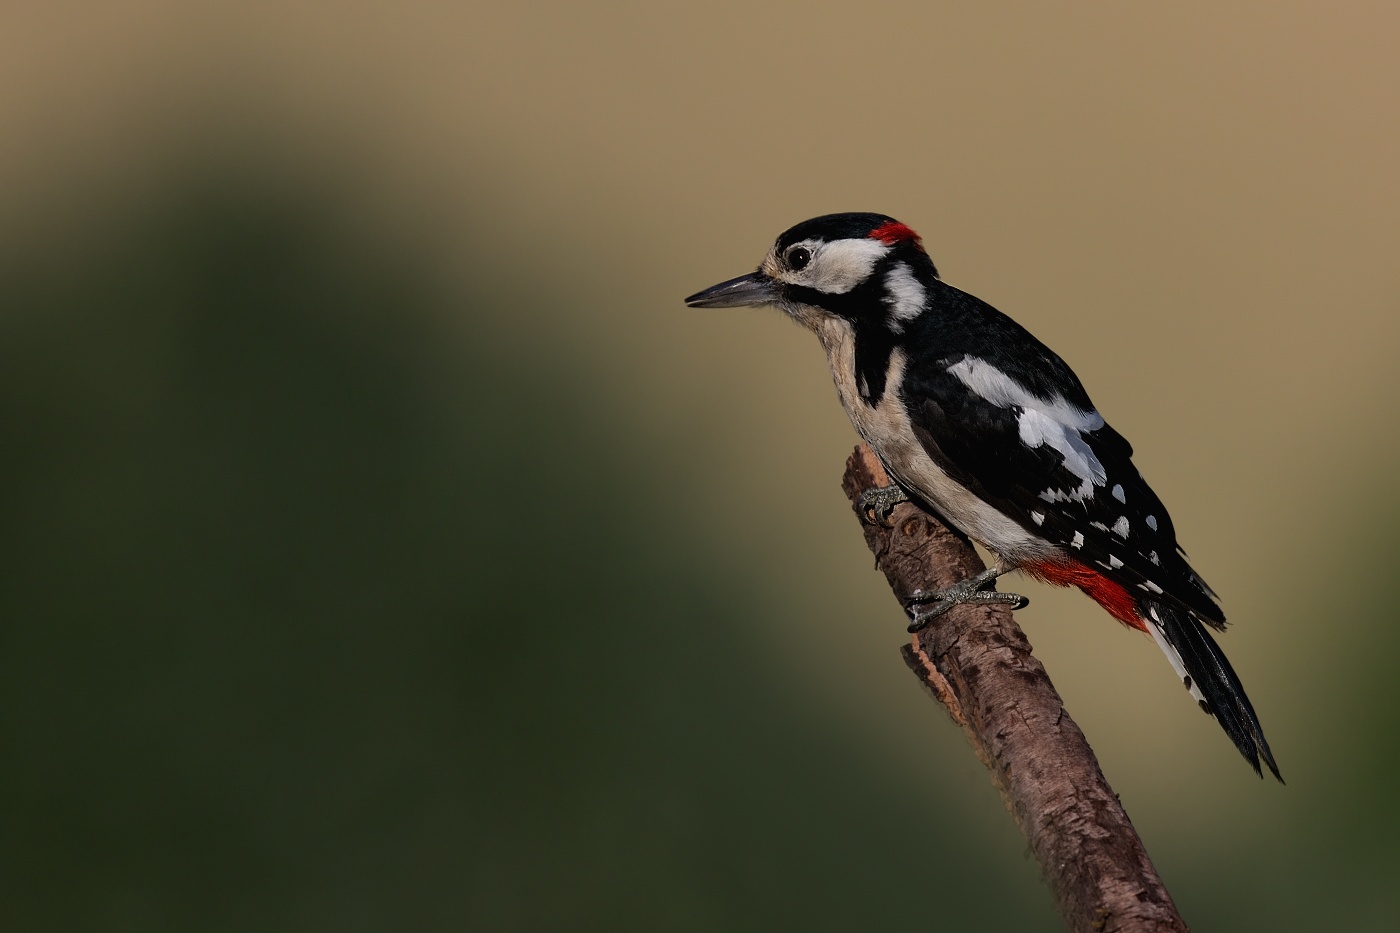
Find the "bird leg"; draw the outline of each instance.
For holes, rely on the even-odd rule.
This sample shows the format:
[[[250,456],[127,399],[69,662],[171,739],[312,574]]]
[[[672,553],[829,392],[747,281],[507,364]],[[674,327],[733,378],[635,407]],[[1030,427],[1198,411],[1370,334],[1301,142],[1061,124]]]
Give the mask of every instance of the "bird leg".
[[[912,633],[917,632],[957,604],[1004,604],[1014,610],[1023,608],[1030,602],[1027,598],[1018,594],[998,592],[985,587],[994,586],[995,581],[1005,570],[995,566],[934,593],[916,591],[908,598],[906,608],[912,620],[907,630]]]
[[[897,483],[888,486],[867,488],[857,497],[855,506],[863,521],[869,524],[884,523],[895,506],[901,503],[911,501],[907,494]]]

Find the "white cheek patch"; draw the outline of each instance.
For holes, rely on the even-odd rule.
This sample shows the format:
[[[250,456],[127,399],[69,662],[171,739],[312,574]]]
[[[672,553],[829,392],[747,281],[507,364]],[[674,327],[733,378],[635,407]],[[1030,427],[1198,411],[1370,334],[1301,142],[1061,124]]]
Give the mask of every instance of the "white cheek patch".
[[[1104,486],[1107,476],[1106,470],[1082,436],[1104,426],[1103,418],[1094,411],[1083,411],[1058,395],[1046,400],[1035,396],[1008,375],[980,358],[967,357],[948,368],[949,372],[985,401],[1002,408],[1020,407],[1022,411],[1018,418],[1019,439],[1030,449],[1047,445],[1061,454],[1065,468],[1082,482],[1073,490],[1047,490],[1039,496],[1049,502],[1087,499],[1093,495],[1095,486]]]
[[[891,247],[878,240],[863,238],[851,238],[816,245],[812,260],[807,269],[792,279],[795,284],[804,285],[828,294],[846,294],[869,278],[877,262],[890,252]]]
[[[890,309],[890,324],[893,331],[900,334],[903,330],[903,324],[917,317],[923,312],[926,300],[926,291],[906,263],[899,262],[893,265],[885,276],[884,281],[886,293],[882,300]]]

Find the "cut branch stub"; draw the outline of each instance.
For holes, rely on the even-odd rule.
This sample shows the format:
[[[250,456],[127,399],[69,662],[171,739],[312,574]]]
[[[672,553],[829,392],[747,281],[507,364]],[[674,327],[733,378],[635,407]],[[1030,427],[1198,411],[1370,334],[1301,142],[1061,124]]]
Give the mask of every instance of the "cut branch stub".
[[[915,635],[902,651],[907,665],[963,729],[1039,863],[1066,926],[1076,933],[1114,933],[1120,931],[1183,931],[1187,929],[1088,744],[1007,608],[994,605],[958,605]],[[898,504],[885,521],[861,519],[866,541],[902,606],[913,592],[939,590],[986,568],[968,541],[916,504]],[[861,444],[849,460],[841,485],[854,504],[863,491],[892,484],[874,452]]]

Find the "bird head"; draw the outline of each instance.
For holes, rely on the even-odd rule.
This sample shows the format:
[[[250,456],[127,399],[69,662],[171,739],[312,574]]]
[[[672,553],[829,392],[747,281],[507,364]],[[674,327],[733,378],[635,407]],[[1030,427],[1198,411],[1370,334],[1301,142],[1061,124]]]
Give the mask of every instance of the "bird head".
[[[896,333],[923,309],[926,293],[920,279],[938,276],[915,231],[886,215],[871,213],[841,213],[821,216],[796,225],[780,235],[756,271],[713,286],[685,299],[689,307],[712,308],[773,304],[815,331],[825,322],[838,318],[853,325],[883,323]]]

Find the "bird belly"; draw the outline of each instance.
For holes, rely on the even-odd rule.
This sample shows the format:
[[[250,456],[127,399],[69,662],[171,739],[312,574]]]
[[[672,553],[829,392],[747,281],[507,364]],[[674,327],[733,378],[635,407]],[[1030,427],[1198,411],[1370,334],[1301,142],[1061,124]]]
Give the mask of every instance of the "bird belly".
[[[1030,532],[951,477],[933,461],[914,435],[898,398],[888,394],[881,404],[859,418],[851,417],[857,429],[875,451],[894,479],[935,508],[939,514],[959,530],[991,551],[1008,567],[1058,558],[1063,554],[1056,546]]]
[[[1034,534],[963,486],[937,465],[917,439],[899,391],[907,357],[901,349],[894,349],[887,372],[886,390],[874,406],[862,396],[856,383],[854,360],[854,340],[847,326],[818,333],[823,339],[840,399],[854,427],[880,458],[890,474],[899,484],[931,505],[960,531],[992,552],[1008,567],[1064,556],[1059,548]]]

